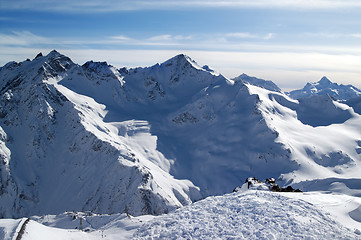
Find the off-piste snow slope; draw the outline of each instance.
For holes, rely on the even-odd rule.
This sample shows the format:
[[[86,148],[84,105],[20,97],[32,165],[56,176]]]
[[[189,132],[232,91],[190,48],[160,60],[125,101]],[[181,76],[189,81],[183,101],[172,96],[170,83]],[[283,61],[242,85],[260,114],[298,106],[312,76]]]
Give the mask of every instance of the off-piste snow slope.
[[[15,218],[34,215],[57,214],[67,211],[90,211],[96,213],[127,213],[134,215],[165,213],[210,195],[217,195],[230,192],[246,178],[253,175],[262,180],[273,176],[282,184],[297,184],[303,191],[308,189],[337,191],[359,196],[361,161],[361,117],[351,106],[336,101],[327,95],[298,100],[291,99],[282,92],[275,92],[237,80],[230,80],[206,67],[201,67],[187,56],[182,54],[174,57],[161,64],[143,68],[117,69],[103,62],[88,62],[80,66],[56,51],[19,63],[11,62],[0,68],[0,84],[1,168],[0,213],[2,217]]]
[[[361,238],[361,222],[359,222],[361,198],[339,194],[329,194],[318,192],[297,193],[277,192],[270,192],[264,183],[251,185],[249,189],[245,183],[237,192],[220,196],[212,196],[164,215],[156,216],[146,215],[135,217],[124,214],[103,215],[77,212],[68,212],[57,215],[34,216],[27,222],[26,218],[17,220],[0,220],[0,236],[4,239],[14,239],[19,236],[18,232],[26,222],[25,229],[21,236],[21,240],[74,239],[115,239],[119,240],[126,239],[254,239],[343,239],[348,240]]]

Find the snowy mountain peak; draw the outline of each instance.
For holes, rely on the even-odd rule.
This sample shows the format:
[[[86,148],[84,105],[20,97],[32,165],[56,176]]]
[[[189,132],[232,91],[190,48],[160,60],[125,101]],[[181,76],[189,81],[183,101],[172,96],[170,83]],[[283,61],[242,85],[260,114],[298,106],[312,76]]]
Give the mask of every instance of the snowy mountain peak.
[[[183,66],[183,67],[187,66],[191,66],[197,69],[202,69],[195,61],[188,56],[184,54],[180,54],[168,60],[161,64],[162,65],[169,67],[173,65],[179,66]]]
[[[62,54],[55,50],[50,51],[48,54],[44,56],[41,52],[38,54],[36,56],[33,61],[42,63],[42,64],[46,63],[50,63],[55,61],[68,62],[73,63],[70,58]]]
[[[295,90],[288,93],[289,96],[295,99],[299,99],[317,95],[329,95],[335,99],[340,100],[346,100],[357,97],[357,96],[361,96],[361,91],[355,87],[351,85],[340,85],[336,83],[331,82],[325,75],[322,79],[317,82],[311,83],[307,83],[303,89]]]
[[[42,75],[41,80],[49,81],[48,80],[54,81],[58,81],[60,76],[66,74],[69,69],[73,66],[75,66],[75,65],[70,58],[66,56],[61,54],[55,50],[52,50],[48,55],[41,57],[37,58],[33,60],[34,64],[40,64],[35,68],[39,67],[39,69],[38,73]]]
[[[108,65],[108,63],[104,61],[105,62],[94,62],[93,60],[89,60],[91,61],[88,61],[81,66],[88,69],[96,68],[98,66],[107,67],[111,65]]]
[[[194,60],[190,57],[184,54],[180,54],[168,60],[161,64],[161,66],[167,66],[165,67],[176,66],[180,69],[186,69],[189,67],[202,71],[204,71],[210,73],[215,76],[219,76],[220,74],[218,73],[213,69],[207,65],[205,65],[202,67]]]
[[[60,53],[55,50],[54,50],[49,53],[49,54],[44,57],[46,62],[50,63],[55,61],[60,62],[63,64],[74,64],[70,58]]]
[[[66,73],[74,64],[69,58],[61,54],[54,50],[44,57],[40,52],[32,61],[28,59],[25,61],[17,63],[15,62],[11,62],[2,67],[0,71],[0,87],[1,91],[13,90],[16,88],[20,88],[27,87],[26,84],[40,84],[45,81],[53,80]]]
[[[249,83],[249,84],[257,86],[271,91],[281,92],[281,90],[276,84],[269,80],[264,80],[259,78],[248,76],[248,75],[244,73],[239,76],[235,78],[231,79],[233,80],[236,81],[241,81],[245,83]]]
[[[81,67],[85,75],[90,82],[96,82],[96,86],[100,84],[100,81],[105,82],[109,82],[114,81],[114,84],[118,85],[119,82],[121,86],[122,85],[124,84],[123,77],[120,71],[119,71],[114,67],[106,62],[99,62],[89,61],[84,64]],[[116,86],[111,87],[115,89]]]
[[[53,50],[46,56],[49,57],[54,57],[65,56],[59,53],[59,52],[54,49],[55,50]]]
[[[88,61],[80,67],[85,71],[91,72],[99,74],[103,73],[103,74],[110,71],[111,70],[115,69],[114,67],[110,65],[106,62],[95,62],[91,60],[92,61]],[[111,71],[111,72],[115,73],[112,71]],[[120,71],[115,71],[118,72]]]
[[[211,68],[207,65],[205,65],[201,68],[207,71],[208,72],[213,72],[214,74],[215,70]]]
[[[36,59],[40,57],[44,57],[43,56],[42,52],[41,52],[37,54],[34,59]]]
[[[272,87],[271,82],[242,74],[239,81],[231,85],[224,76],[213,74],[207,66],[202,68],[187,56],[182,54],[150,67],[118,70],[104,62],[87,62],[82,67],[56,51],[52,51],[48,55],[20,63],[11,62],[0,69],[0,154],[0,193],[0,216],[23,216],[31,214],[60,213],[66,210],[89,211],[100,213],[160,214],[190,203],[202,197],[229,192],[246,176],[256,176],[261,179],[273,176],[285,184],[317,179],[336,178],[333,182],[354,178],[359,182],[361,143],[360,116],[344,104],[334,101],[327,95],[296,101],[282,93],[265,89]],[[316,92],[321,84],[309,84]],[[347,187],[358,189],[358,183]]]
[[[326,86],[324,85],[330,85],[333,83],[325,76],[324,75],[321,79],[321,80],[318,81],[318,84]]]
[[[44,213],[60,213],[69,209],[88,210],[95,212],[126,212],[133,215],[146,214],[160,214],[190,203],[192,197],[199,198],[198,190],[190,181],[176,180],[167,171],[168,161],[156,148],[156,137],[150,134],[147,121],[133,121],[109,123],[104,121],[106,106],[96,103],[94,99],[109,105],[114,101],[113,95],[118,94],[119,86],[118,71],[105,63],[87,63],[84,68],[72,63],[68,57],[54,51],[46,56],[42,56],[32,61],[26,61],[18,64],[14,63],[0,70],[0,99],[4,99],[0,104],[0,158],[4,160],[0,162],[0,216],[20,216]],[[142,144],[137,144],[137,136],[142,140]],[[90,71],[91,66],[100,72]],[[157,161],[164,163],[161,168]]]

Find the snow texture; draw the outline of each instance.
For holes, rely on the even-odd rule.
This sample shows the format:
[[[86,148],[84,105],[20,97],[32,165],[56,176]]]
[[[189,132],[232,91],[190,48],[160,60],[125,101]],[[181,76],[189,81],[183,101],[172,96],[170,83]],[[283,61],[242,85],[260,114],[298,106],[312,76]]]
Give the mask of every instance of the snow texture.
[[[263,191],[246,191],[248,192],[235,193],[217,197],[210,197],[204,200],[178,210],[167,215],[156,218],[141,226],[134,235],[134,239],[208,239],[212,238],[221,239],[359,239],[359,236],[333,220],[326,214],[308,202],[290,197],[287,195],[296,193],[282,194]]]
[[[103,215],[91,213],[77,212],[68,212],[58,215],[47,215],[39,217],[34,216],[26,226],[22,239],[32,240],[47,239],[208,239],[212,238],[219,239],[360,239],[361,218],[359,218],[361,202],[360,198],[348,196],[343,194],[328,194],[320,192],[294,193],[288,193],[270,192],[265,184],[257,183],[251,185],[249,190],[246,183],[241,187],[239,192],[215,197],[210,197],[161,216],[143,216],[135,217],[124,214]],[[0,224],[0,231],[3,235],[5,240],[12,239],[17,233],[24,219],[16,220],[1,219]]]
[[[169,212],[210,195],[219,195],[231,192],[238,183],[251,175],[263,180],[274,176],[282,186],[298,183],[302,191],[306,191],[315,187],[307,183],[325,180],[318,190],[341,192],[353,196],[359,196],[359,184],[361,167],[361,118],[358,108],[359,101],[340,102],[327,95],[295,100],[281,92],[267,90],[268,83],[260,81],[261,87],[240,81],[230,80],[208,67],[201,67],[188,56],[181,54],[170,59],[163,63],[144,68],[118,69],[104,62],[88,62],[81,66],[56,51],[52,51],[46,56],[39,55],[33,60],[19,63],[11,62],[0,69],[0,158],[0,218],[17,218],[34,215],[60,214],[68,211],[91,212],[101,214],[125,213],[136,216],[147,214],[157,215]],[[327,79],[323,79],[317,86],[330,84]],[[352,215],[357,221],[358,209]]]

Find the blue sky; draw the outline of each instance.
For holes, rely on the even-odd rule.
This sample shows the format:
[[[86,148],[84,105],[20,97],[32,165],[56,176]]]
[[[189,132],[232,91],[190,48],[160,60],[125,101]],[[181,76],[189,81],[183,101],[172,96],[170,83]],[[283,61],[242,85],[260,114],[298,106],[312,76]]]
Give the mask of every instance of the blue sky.
[[[40,50],[46,55],[50,50],[55,49],[72,58],[74,62],[81,64],[88,60],[103,61],[118,67],[148,66],[165,60],[179,53],[187,54],[201,65],[206,64],[228,77],[234,77],[243,73],[275,81],[281,88],[287,90],[301,87],[307,82],[317,81],[325,75],[335,82],[354,85],[361,88],[361,1],[347,0],[250,0],[226,1],[199,0],[171,1],[167,0],[149,1],[90,0],[86,1],[20,0],[0,0],[0,66],[11,60],[19,61],[34,57]]]

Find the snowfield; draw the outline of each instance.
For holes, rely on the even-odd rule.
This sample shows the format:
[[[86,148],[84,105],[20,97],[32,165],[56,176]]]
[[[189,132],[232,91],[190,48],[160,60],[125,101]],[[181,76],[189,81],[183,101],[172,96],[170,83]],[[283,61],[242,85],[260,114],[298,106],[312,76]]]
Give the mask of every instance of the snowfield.
[[[355,234],[330,218],[326,213],[321,211],[316,207],[310,203],[289,195],[299,195],[299,193],[294,193],[282,194],[256,190],[243,193],[228,194],[220,197],[210,197],[204,200],[178,210],[165,216],[156,218],[142,226],[138,230],[134,235],[135,239],[209,239],[213,238],[220,239],[357,239],[361,237]]]
[[[26,240],[59,239],[172,239],[290,239],[361,239],[361,221],[360,217],[361,199],[341,194],[329,194],[318,192],[296,193],[281,193],[251,189],[214,197],[210,197],[161,216],[146,216],[134,217],[123,214],[101,215],[82,213],[67,213],[59,215],[48,215],[40,217],[34,217],[27,225],[22,239]],[[19,220],[5,220],[0,220],[0,228],[3,233],[3,239],[12,239]],[[82,219],[82,231],[78,231],[80,224],[80,215]]]
[[[88,62],[80,66],[55,50],[45,56],[39,55],[34,59],[18,63],[11,62],[0,68],[0,238],[16,239],[19,233],[25,239],[150,239],[154,238],[199,239],[219,238],[224,239],[360,239],[361,221],[361,134],[360,91],[354,87],[334,84],[325,78],[296,92],[293,98],[283,92],[272,82],[245,75],[230,80],[206,66],[201,67],[188,56],[180,54],[162,63],[147,67],[118,69],[104,62]],[[281,187],[291,186],[301,189],[303,193],[270,193],[267,186],[261,185],[230,194],[239,182],[251,176],[264,180],[273,176]]]

